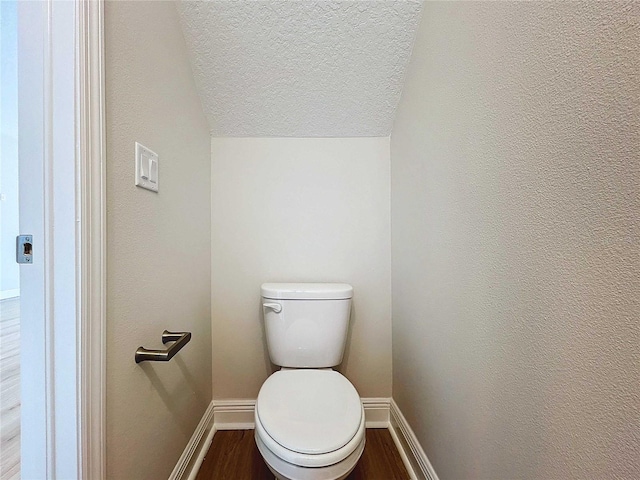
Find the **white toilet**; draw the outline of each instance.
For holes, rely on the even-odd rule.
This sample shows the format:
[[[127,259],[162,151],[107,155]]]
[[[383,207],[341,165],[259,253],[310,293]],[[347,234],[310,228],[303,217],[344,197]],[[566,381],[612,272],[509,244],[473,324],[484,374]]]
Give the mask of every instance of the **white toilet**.
[[[259,450],[270,470],[281,480],[336,480],[345,478],[355,467],[364,449],[365,441],[365,422],[363,406],[355,388],[344,376],[330,368],[341,363],[346,342],[353,290],[350,285],[319,283],[267,283],[262,285],[262,298],[267,344],[271,361],[282,368],[267,379],[260,389],[255,407],[255,439]]]

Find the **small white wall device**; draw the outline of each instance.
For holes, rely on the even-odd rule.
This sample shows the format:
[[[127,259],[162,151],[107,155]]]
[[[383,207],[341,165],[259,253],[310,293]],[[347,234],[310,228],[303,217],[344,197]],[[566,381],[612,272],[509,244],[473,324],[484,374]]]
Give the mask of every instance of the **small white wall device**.
[[[158,193],[159,183],[159,164],[158,155],[154,152],[146,147],[136,142],[135,145],[135,185]]]

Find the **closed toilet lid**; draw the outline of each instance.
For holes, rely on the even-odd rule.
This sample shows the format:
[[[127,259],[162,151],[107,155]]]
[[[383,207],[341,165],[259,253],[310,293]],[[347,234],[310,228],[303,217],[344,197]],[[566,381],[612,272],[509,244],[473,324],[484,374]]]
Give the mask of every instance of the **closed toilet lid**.
[[[331,370],[300,369],[279,371],[270,376],[263,385],[257,398],[256,413],[262,425],[271,438],[284,447],[295,452],[307,454],[322,454],[343,448],[356,434],[361,422],[362,408],[359,396],[352,384],[338,372]]]

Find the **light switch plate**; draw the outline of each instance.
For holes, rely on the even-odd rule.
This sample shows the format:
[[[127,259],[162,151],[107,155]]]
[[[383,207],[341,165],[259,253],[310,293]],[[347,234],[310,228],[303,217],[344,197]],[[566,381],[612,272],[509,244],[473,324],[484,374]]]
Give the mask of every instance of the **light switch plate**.
[[[159,185],[159,162],[158,155],[148,148],[136,142],[135,145],[135,185],[158,193]]]

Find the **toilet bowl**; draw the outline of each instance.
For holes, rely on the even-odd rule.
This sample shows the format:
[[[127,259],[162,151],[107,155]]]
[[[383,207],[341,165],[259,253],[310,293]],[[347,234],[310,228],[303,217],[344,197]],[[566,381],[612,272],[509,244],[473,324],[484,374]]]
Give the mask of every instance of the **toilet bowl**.
[[[353,385],[341,374],[330,369],[285,369],[272,374],[263,385],[258,396],[255,412],[255,438],[257,446],[267,465],[279,480],[336,480],[345,478],[355,467],[362,453],[365,443],[365,430],[364,411],[359,397]]]
[[[259,392],[255,410],[255,441],[264,461],[279,480],[338,480],[346,478],[355,467],[365,447],[365,425],[364,410],[357,391],[347,378],[331,368],[341,363],[346,343],[353,289],[350,285],[329,283],[271,283],[262,285],[263,310],[268,351],[271,361],[282,368],[266,379]]]

